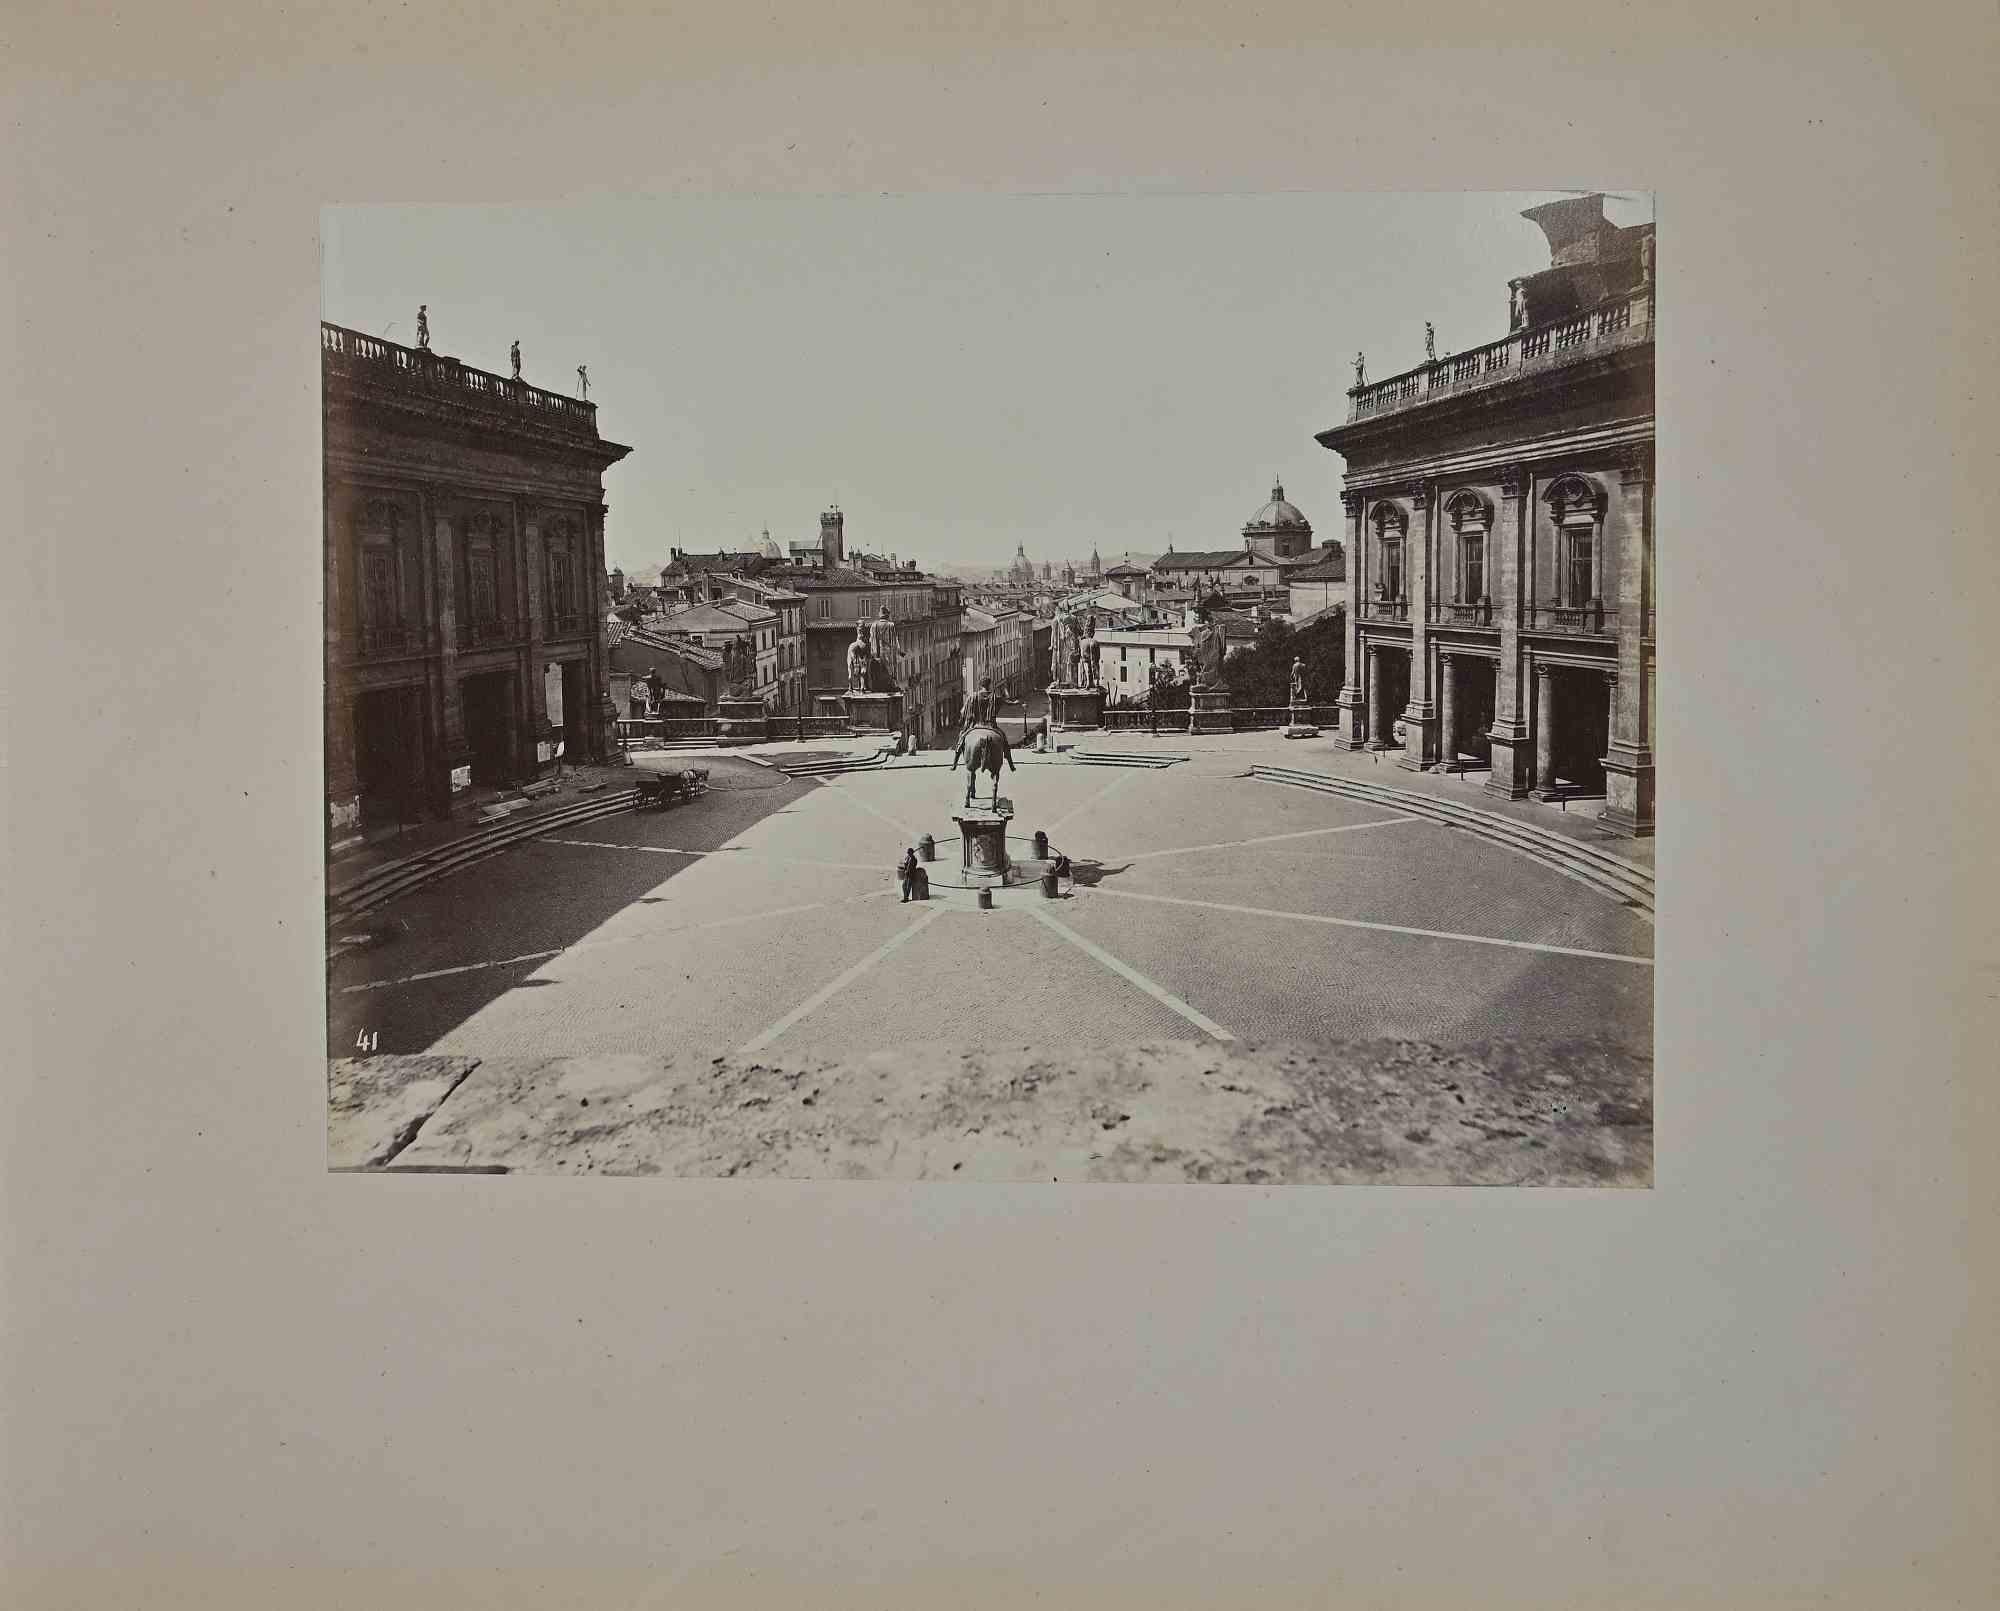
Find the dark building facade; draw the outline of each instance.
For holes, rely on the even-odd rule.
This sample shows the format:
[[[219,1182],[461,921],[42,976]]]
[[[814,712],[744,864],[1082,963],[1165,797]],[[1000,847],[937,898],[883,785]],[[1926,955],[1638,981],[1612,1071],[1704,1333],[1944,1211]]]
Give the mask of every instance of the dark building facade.
[[[1651,224],[1622,228],[1605,220],[1599,195],[1529,209],[1549,242],[1550,267],[1510,282],[1507,337],[1350,391],[1349,421],[1316,437],[1346,459],[1348,635],[1339,742],[1345,747],[1397,748],[1409,768],[1491,766],[1486,788],[1508,798],[1604,798],[1602,821],[1627,835],[1655,829],[1654,233]]]
[[[631,450],[599,437],[594,405],[481,371],[426,349],[411,349],[328,324],[322,326],[326,785],[330,831],[337,839],[375,821],[444,816],[460,788],[532,779],[560,751],[572,759],[602,758],[608,739],[603,473]]]

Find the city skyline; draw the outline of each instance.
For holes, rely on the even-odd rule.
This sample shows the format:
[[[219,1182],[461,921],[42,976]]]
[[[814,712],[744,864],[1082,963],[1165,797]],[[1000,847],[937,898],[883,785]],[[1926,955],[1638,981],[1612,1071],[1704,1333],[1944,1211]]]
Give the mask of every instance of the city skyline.
[[[530,384],[573,395],[584,364],[604,435],[635,448],[607,477],[606,562],[632,572],[664,563],[673,547],[699,551],[811,540],[822,508],[844,509],[850,550],[898,554],[940,572],[1004,568],[1022,543],[1034,561],[1232,547],[1275,479],[1326,538],[1338,535],[1340,464],[1311,435],[1343,419],[1357,349],[1374,380],[1421,363],[1425,320],[1435,325],[1440,356],[1505,335],[1507,273],[1532,271],[1546,248],[1520,211],[1558,194],[867,197],[566,204],[535,208],[331,207],[323,212],[323,318],[412,346],[418,304],[428,304],[433,348],[504,375],[516,340]],[[1619,223],[1651,218],[1649,201],[1614,195],[1606,209]]]

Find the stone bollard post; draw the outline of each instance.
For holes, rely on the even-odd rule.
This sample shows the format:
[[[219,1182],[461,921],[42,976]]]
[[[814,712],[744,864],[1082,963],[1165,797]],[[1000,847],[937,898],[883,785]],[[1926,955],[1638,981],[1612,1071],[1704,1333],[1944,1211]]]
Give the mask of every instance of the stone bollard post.
[[[1045,860],[1048,856],[1048,839],[1045,831],[1037,830],[1033,836],[1033,855],[1036,860]]]
[[[924,833],[917,842],[917,849],[921,860],[927,862],[934,861],[936,857],[935,839],[930,833]]]

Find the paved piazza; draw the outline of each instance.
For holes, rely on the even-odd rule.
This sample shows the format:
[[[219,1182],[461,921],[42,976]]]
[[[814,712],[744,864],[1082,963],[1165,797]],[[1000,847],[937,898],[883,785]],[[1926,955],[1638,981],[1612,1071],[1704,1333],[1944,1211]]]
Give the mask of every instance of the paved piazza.
[[[1298,765],[1303,747],[1245,734],[1160,771],[1028,758],[1003,781],[1023,837],[1040,827],[1080,868],[1078,889],[1060,901],[1012,890],[992,912],[959,901],[901,904],[894,864],[925,829],[939,840],[939,867],[955,865],[963,774],[913,763],[804,782],[738,758],[710,758],[711,792],[674,810],[612,816],[530,842],[395,904],[403,931],[394,943],[337,957],[331,972],[329,1055],[349,1057],[364,1031],[377,1051],[505,1058],[641,1054],[862,1056],[887,1047],[1105,1049],[1143,1041],[1315,1041],[1404,1038],[1448,1046],[1494,1040],[1602,1039],[1646,1057],[1652,1041],[1652,928],[1645,919],[1554,869],[1425,819],[1247,777],[1254,759]]]

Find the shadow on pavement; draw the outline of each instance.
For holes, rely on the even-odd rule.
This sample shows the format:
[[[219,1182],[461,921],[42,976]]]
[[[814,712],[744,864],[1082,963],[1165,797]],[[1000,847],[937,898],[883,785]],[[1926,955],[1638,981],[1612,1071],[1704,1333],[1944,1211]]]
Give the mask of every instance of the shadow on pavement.
[[[662,900],[657,888],[696,864],[698,857],[667,854],[594,855],[560,845],[561,840],[713,851],[811,793],[816,785],[744,761],[704,756],[711,775],[708,793],[667,809],[623,813],[551,831],[548,844],[531,840],[392,903],[370,924],[387,942],[334,957],[328,968],[328,1056],[421,1052],[510,989],[547,982],[529,978],[549,958],[587,936],[623,907]],[[892,855],[884,863],[885,878],[895,865]]]

